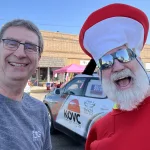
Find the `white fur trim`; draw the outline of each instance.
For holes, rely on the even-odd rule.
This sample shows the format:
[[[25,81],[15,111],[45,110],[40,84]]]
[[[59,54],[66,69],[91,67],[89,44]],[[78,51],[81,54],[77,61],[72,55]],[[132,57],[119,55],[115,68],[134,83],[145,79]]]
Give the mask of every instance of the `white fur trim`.
[[[141,23],[133,19],[125,17],[113,17],[104,20],[94,25],[85,32],[84,37],[83,44],[86,50],[92,55],[96,62],[105,54],[109,51],[117,47],[127,44],[130,49],[134,48],[135,50],[135,52],[139,57],[140,53],[140,52],[143,46],[144,36],[144,29]]]

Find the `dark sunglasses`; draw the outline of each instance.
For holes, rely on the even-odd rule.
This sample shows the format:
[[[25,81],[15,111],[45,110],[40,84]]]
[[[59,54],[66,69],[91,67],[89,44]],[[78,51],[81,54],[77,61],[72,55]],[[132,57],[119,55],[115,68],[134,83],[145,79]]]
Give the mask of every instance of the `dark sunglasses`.
[[[119,62],[124,63],[130,62],[132,60],[136,58],[136,54],[130,49],[128,48],[126,49],[122,49],[117,51],[117,52],[110,54],[105,55],[99,59],[98,66],[101,70],[104,70],[112,67],[114,63],[114,61],[116,58]]]

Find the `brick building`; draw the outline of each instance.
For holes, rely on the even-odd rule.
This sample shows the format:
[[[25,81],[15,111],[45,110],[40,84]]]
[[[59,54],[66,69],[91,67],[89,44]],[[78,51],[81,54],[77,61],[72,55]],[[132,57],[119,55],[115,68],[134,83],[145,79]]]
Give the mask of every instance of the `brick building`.
[[[63,67],[67,65],[74,64],[85,65],[89,62],[90,58],[81,50],[78,40],[78,35],[73,35],[56,32],[53,32],[41,31],[44,41],[44,48],[41,59],[39,65],[38,71],[36,76],[33,77],[40,79],[38,80],[51,80],[53,75],[53,70]]]
[[[143,49],[141,53],[141,59],[143,60],[144,64],[145,67],[147,71],[150,71],[150,45],[146,44]]]
[[[34,77],[39,80],[46,80],[50,81],[52,78],[53,74],[53,70],[63,67],[67,65],[74,64],[86,65],[90,59],[81,49],[78,40],[78,35],[73,35],[62,33],[57,32],[53,32],[41,31],[42,34],[44,39],[44,50],[40,61],[39,66],[37,73]],[[144,62],[145,66],[148,69],[146,70],[150,70],[150,45],[145,45],[143,50],[142,53],[141,57]]]

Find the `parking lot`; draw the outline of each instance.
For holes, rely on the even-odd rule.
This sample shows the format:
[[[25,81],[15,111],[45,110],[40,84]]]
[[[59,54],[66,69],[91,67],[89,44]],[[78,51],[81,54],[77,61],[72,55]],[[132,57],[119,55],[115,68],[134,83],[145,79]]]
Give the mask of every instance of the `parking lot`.
[[[57,134],[51,136],[52,140],[52,142],[53,150],[84,150],[84,143],[82,144],[77,143],[69,137],[62,133],[58,132]],[[42,92],[44,93],[31,93],[31,97],[32,96],[42,101],[44,97],[47,92]]]
[[[59,132],[56,134],[51,136],[52,138],[52,142],[53,150],[84,150],[84,143],[81,144],[77,143],[74,141],[69,137],[64,134],[63,134]]]
[[[44,97],[47,93],[48,92],[44,92],[42,93],[31,93],[30,95],[35,98],[41,101],[43,101]]]

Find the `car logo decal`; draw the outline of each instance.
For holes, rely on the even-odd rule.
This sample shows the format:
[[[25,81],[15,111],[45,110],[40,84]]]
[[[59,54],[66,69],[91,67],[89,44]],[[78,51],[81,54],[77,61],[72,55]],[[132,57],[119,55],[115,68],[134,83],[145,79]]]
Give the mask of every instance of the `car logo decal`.
[[[84,108],[84,113],[89,115],[93,115],[93,107],[95,106],[95,102],[93,101],[88,100],[84,102],[85,107]]]
[[[75,100],[71,100],[68,105],[67,109],[64,109],[64,118],[70,122],[68,123],[73,123],[79,125],[81,124],[80,119],[80,110],[79,103],[77,99],[73,99]]]

